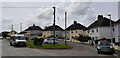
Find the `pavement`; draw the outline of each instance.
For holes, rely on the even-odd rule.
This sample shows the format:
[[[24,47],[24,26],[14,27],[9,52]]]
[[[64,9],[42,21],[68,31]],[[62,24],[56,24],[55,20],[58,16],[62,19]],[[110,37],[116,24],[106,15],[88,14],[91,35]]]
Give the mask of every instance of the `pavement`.
[[[40,50],[33,49],[24,47],[14,47],[9,45],[9,41],[8,41],[4,39],[3,41],[2,39],[2,56],[51,56],[56,55],[49,52],[47,52]]]
[[[2,40],[0,38],[0,57],[2,57]]]
[[[120,51],[120,46],[115,45],[115,47],[114,48],[119,51]]]
[[[97,51],[95,47],[91,46],[78,43],[67,42],[68,45],[72,45],[74,47],[72,49],[68,49],[56,50],[52,49],[54,50],[50,49],[34,49],[23,47],[14,47],[9,45],[9,41],[8,41],[4,39],[2,41],[2,56],[115,56],[113,55],[101,54],[97,54]],[[59,40],[59,44],[63,44],[65,42],[61,40],[60,42]]]

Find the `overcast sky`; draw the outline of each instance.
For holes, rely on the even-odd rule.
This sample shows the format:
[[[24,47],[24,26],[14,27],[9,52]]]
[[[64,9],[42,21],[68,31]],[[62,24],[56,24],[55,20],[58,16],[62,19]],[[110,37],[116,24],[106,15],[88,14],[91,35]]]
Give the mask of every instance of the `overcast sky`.
[[[53,24],[53,8],[51,7],[55,6],[56,8],[56,24],[60,26],[64,29],[64,12],[67,11],[67,26],[71,25],[74,22],[72,21],[76,21],[81,24],[87,27],[88,26],[93,22],[96,20],[97,15],[101,14],[107,17],[106,15],[109,13],[112,15],[112,20],[116,21],[118,18],[118,3],[116,2],[59,2],[61,3],[57,2],[26,2],[28,3],[22,2],[6,2],[2,3],[2,6],[6,8],[2,8],[2,30],[4,31],[11,30],[11,25],[14,25],[14,30],[19,31],[20,31],[20,23],[22,23],[23,28],[22,28],[23,30],[34,24],[40,26],[42,28],[46,27],[44,26],[49,26]],[[18,8],[20,7],[30,7],[28,8]],[[40,7],[38,8],[29,8],[31,7]],[[10,8],[11,7],[19,7],[17,8]],[[8,6],[9,8],[7,8]],[[59,17],[59,21],[58,19]]]

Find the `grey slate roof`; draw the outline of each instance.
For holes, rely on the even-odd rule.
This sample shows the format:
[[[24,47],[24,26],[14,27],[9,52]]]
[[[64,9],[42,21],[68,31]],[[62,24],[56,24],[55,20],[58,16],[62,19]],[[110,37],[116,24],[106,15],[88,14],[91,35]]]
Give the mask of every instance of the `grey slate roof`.
[[[43,30],[46,31],[53,31],[53,26],[48,26],[50,27],[47,27]],[[61,31],[59,30],[63,31],[63,30],[60,26],[56,25],[55,26],[55,30],[57,31]]]
[[[116,21],[116,23],[120,23],[120,19]]]
[[[67,28],[65,29],[68,30],[80,30],[81,29],[86,30],[86,27],[81,24],[76,22],[75,20],[74,23]]]
[[[41,27],[37,26],[36,27],[33,23],[33,26],[28,27],[25,31],[32,30],[43,30]]]
[[[87,29],[98,27],[103,26],[110,26],[110,19],[106,18],[101,15],[98,15],[98,20],[97,20],[90,25]],[[112,26],[115,22],[111,20]]]

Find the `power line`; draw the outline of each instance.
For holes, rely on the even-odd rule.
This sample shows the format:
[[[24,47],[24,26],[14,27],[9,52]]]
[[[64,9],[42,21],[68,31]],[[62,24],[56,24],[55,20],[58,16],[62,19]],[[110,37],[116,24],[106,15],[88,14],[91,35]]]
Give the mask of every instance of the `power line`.
[[[50,12],[52,9],[49,10],[39,15],[39,17]]]
[[[60,10],[67,11],[65,9],[58,8],[56,8]]]
[[[51,7],[14,7],[4,6],[1,8],[53,8]]]

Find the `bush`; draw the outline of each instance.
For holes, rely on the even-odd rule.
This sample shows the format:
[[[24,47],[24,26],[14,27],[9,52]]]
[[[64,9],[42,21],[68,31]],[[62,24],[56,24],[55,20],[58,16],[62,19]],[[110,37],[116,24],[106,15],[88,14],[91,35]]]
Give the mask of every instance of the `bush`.
[[[58,39],[66,39],[63,37],[58,37]]]
[[[74,37],[74,39],[81,41],[83,43],[84,42],[88,42],[86,41],[91,40],[91,37],[87,36],[79,35],[78,37]]]
[[[27,47],[32,48],[39,48],[52,49],[63,49],[72,48],[72,46],[63,44],[54,44],[56,45],[50,44],[43,44],[43,46],[38,45],[34,45],[33,41],[32,40],[28,40],[27,43]]]
[[[115,44],[119,46],[120,46],[120,42],[116,42]]]
[[[5,38],[9,41],[10,39],[10,37]]]

